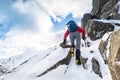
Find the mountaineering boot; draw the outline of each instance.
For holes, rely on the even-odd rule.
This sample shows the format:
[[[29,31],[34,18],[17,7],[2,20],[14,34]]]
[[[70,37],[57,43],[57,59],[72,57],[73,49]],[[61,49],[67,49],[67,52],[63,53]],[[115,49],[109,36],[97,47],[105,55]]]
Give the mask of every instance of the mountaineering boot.
[[[76,52],[76,63],[77,65],[81,65],[80,56],[80,50],[77,49]]]
[[[70,50],[70,53],[71,57],[74,57],[74,50],[73,46]]]

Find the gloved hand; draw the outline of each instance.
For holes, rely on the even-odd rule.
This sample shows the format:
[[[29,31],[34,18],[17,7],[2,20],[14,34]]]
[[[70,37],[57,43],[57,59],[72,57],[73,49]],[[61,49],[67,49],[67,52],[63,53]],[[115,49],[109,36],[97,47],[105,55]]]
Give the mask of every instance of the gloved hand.
[[[64,46],[66,43],[66,39],[64,39],[63,42]]]
[[[87,40],[86,39],[85,35],[84,37],[82,37],[83,40]]]

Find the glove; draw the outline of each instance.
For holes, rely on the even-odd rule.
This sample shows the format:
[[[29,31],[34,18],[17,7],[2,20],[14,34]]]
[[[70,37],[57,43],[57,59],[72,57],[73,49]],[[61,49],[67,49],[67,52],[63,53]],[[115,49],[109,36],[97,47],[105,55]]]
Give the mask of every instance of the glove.
[[[82,37],[83,40],[87,40],[86,39],[85,35],[84,37]]]
[[[66,39],[64,39],[63,42],[64,46],[66,43]]]

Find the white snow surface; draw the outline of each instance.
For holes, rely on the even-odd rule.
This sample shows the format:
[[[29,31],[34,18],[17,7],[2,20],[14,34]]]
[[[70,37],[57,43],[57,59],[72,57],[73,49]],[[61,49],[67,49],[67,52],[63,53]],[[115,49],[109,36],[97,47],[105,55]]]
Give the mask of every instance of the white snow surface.
[[[10,58],[2,61],[0,61],[1,63],[0,64],[4,64],[1,62],[5,61],[6,61],[6,64],[3,65],[8,66],[10,73],[8,73],[4,75],[0,76],[0,79],[3,80],[112,80],[111,77],[110,72],[108,67],[109,66],[104,64],[103,59],[100,54],[98,50],[98,46],[100,42],[100,38],[99,40],[93,41],[91,41],[89,40],[91,44],[91,47],[82,47],[81,45],[81,55],[86,58],[88,58],[88,60],[86,64],[87,68],[88,69],[84,69],[82,65],[79,65],[79,66],[75,64],[75,57],[72,58],[70,63],[68,69],[67,68],[67,65],[61,65],[57,67],[57,68],[50,71],[42,76],[38,77],[37,76],[41,74],[48,69],[61,60],[67,56],[69,49],[64,49],[60,47],[59,46],[59,45],[50,48],[46,50],[40,51],[35,51],[31,49],[28,49],[27,51],[20,55],[13,57]],[[101,78],[96,74],[94,73],[92,69],[92,65],[91,61],[92,57],[93,57],[99,61],[100,67],[101,73],[102,71],[103,78]],[[90,53],[90,51],[94,51],[94,53]],[[84,41],[82,41],[82,44],[84,44]],[[67,69],[67,70],[66,74],[65,71]],[[9,60],[11,60],[11,64],[10,62]]]

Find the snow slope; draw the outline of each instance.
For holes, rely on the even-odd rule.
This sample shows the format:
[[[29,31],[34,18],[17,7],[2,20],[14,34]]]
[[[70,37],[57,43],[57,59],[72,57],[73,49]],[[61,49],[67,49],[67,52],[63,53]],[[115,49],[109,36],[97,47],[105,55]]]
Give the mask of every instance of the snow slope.
[[[66,65],[61,65],[54,69],[39,77],[36,77],[41,74],[58,62],[67,56],[69,49],[62,49],[61,47],[57,46],[53,47],[43,51],[29,51],[29,50],[19,56],[18,56],[11,58],[14,63],[10,63],[9,68],[9,73],[6,74],[1,76],[0,77],[1,80],[112,80],[110,74],[109,70],[107,65],[105,65],[101,56],[98,50],[98,46],[100,42],[100,40],[94,41],[92,41],[88,40],[91,42],[91,47],[81,47],[81,55],[86,58],[88,58],[88,60],[86,64],[87,68],[88,69],[84,69],[82,65],[79,66],[75,64],[75,60],[74,56],[71,60],[70,64],[68,66]],[[92,57],[94,57],[99,61],[100,67],[101,73],[102,71],[103,78],[101,78],[93,72],[92,68],[92,64],[91,61]],[[94,53],[90,53],[93,49]],[[65,73],[66,69],[68,71]],[[82,42],[84,45],[83,41]],[[9,63],[9,61],[8,63],[7,66]]]

